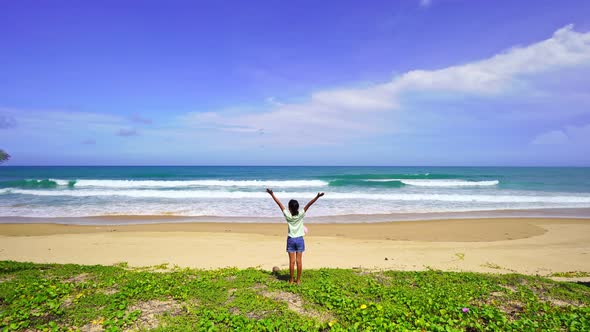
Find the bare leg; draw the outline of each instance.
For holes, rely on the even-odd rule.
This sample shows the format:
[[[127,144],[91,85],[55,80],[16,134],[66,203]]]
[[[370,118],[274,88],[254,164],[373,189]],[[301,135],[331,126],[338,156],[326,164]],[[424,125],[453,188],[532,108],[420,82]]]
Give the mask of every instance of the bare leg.
[[[302,252],[298,252],[296,253],[297,267],[297,278],[296,283],[300,285],[300,281],[302,272]]]
[[[294,281],[294,268],[296,256],[296,253],[294,252],[290,252],[288,253],[289,259],[290,279],[289,282],[291,285]]]

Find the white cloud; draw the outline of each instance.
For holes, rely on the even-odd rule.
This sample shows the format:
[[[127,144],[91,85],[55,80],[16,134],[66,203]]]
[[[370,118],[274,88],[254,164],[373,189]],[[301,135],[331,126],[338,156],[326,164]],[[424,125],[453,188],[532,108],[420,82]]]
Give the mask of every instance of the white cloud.
[[[539,135],[533,139],[532,144],[537,145],[555,145],[564,144],[568,142],[569,140],[568,136],[561,130],[553,130]]]
[[[531,144],[538,145],[560,145],[573,143],[576,144],[584,144],[586,145],[590,144],[590,124],[580,126],[572,126],[574,125],[565,126],[565,128],[561,129],[552,130],[541,134],[536,137],[532,140]]]
[[[11,117],[18,121],[18,126],[15,132],[8,136],[11,141],[18,142],[24,138],[37,141],[40,144],[58,144],[58,142],[67,142],[73,139],[78,142],[83,139],[78,136],[86,136],[90,134],[96,136],[100,136],[107,133],[110,135],[129,121],[123,117],[114,115],[86,112],[57,110],[44,110],[24,109],[0,108],[0,116]]]
[[[268,104],[276,107],[277,106],[282,106],[283,104],[275,99],[275,97],[267,97],[265,100]]]
[[[306,145],[310,144],[321,145],[327,145],[339,143],[343,137],[352,137],[369,133],[373,133],[379,130],[374,121],[368,123],[360,118],[356,121],[351,121],[355,114],[343,117],[340,112],[336,109],[315,103],[307,103],[303,104],[288,104],[274,107],[269,111],[251,113],[230,111],[226,112],[196,112],[183,115],[178,122],[180,126],[188,126],[197,130],[206,130],[209,136],[214,136],[216,131],[220,134],[220,138],[233,141],[237,138],[230,134],[239,134],[240,143],[271,144],[285,144]],[[265,135],[259,135],[262,131]]]
[[[556,31],[551,38],[525,47],[516,47],[487,59],[465,64],[432,71],[419,70],[411,71],[400,76],[385,85],[391,95],[396,96],[406,91],[439,91],[472,94],[496,94],[509,90],[520,76],[544,72],[572,66],[590,63],[590,32],[582,33],[574,32],[572,24]]]
[[[430,0],[420,0],[420,6],[423,7],[429,7],[431,5],[432,1]]]
[[[86,112],[55,110],[40,110],[22,109],[0,108],[0,116],[10,117],[19,122],[19,127],[28,128],[41,128],[62,127],[66,128],[71,125],[104,126],[111,126],[125,122],[125,119],[119,116],[98,113]]]
[[[142,124],[152,124],[152,120],[148,118],[142,116],[138,114],[132,114],[130,118],[129,118],[131,122]]]
[[[544,73],[564,68],[590,64],[590,32],[583,33],[574,31],[571,24],[558,30],[548,39],[523,47],[514,47],[487,59],[436,70],[414,70],[395,77],[391,81],[357,88],[330,89],[314,92],[306,102],[286,104],[275,103],[273,98],[266,100],[270,110],[254,112],[213,112],[188,114],[189,122],[195,127],[203,127],[228,132],[255,133],[262,129],[268,134],[273,134],[288,140],[294,131],[302,132],[311,139],[345,139],[386,131],[395,132],[400,125],[393,125],[386,117],[404,110],[402,102],[404,96],[409,93],[431,93],[440,92],[460,96],[479,96],[495,98],[514,91],[516,87],[525,86],[531,75]]]
[[[17,127],[17,123],[13,116],[4,115],[0,114],[0,129],[9,129]]]
[[[373,109],[393,109],[399,106],[399,97],[407,92],[416,91],[424,92],[433,91],[481,95],[494,95],[507,91],[516,84],[518,79],[525,75],[540,73],[583,64],[590,64],[590,32],[582,33],[574,31],[571,24],[556,31],[551,38],[523,47],[515,47],[487,59],[461,65],[453,66],[437,70],[413,70],[396,77],[389,82],[358,89],[341,89],[319,92],[312,95],[312,100],[323,104],[360,110]]]
[[[313,94],[311,98],[312,103],[338,109],[353,110],[385,110],[394,108],[398,106],[394,101],[391,94],[384,86],[380,85],[363,89],[344,89],[323,91]]]
[[[139,134],[135,129],[121,128],[123,129],[119,129],[116,133],[117,136],[124,137],[138,136]]]

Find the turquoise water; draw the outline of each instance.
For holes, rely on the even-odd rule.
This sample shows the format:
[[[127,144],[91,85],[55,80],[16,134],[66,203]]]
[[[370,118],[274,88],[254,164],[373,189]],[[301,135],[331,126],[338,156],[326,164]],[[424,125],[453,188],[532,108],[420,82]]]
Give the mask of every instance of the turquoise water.
[[[186,167],[14,167],[2,166],[0,170],[0,217],[74,217],[118,215],[236,216],[259,217],[276,216],[276,207],[264,190],[272,187],[279,198],[286,201],[293,198],[304,204],[318,192],[327,192],[309,213],[314,216],[337,216],[353,214],[392,214],[541,209],[590,209],[590,168],[525,168],[503,167]]]

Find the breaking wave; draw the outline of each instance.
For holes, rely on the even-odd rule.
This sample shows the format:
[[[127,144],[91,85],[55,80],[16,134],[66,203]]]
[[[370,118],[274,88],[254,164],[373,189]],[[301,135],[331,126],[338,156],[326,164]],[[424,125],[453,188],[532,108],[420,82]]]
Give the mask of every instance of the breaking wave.
[[[523,203],[590,203],[590,195],[567,195],[555,193],[548,195],[506,195],[458,194],[438,194],[422,193],[418,194],[402,193],[364,193],[360,192],[340,193],[334,192],[326,195],[323,199],[332,200],[372,200],[395,201],[431,201],[454,202]],[[68,190],[36,190],[8,189],[0,190],[1,194],[15,194],[41,196],[93,197],[100,196],[119,196],[139,198],[193,199],[198,198],[253,199],[267,199],[269,195],[262,191],[253,192],[243,191],[221,191],[199,190],[153,190],[149,189],[137,190],[112,190],[90,189]],[[311,192],[275,192],[279,198],[304,197],[313,197],[315,193]]]
[[[52,184],[51,188],[59,186],[66,186],[78,188],[116,188],[120,189],[129,188],[174,188],[197,187],[276,187],[285,188],[308,187],[316,187],[327,186],[329,183],[321,180],[106,180],[84,179],[77,180],[50,179],[48,180],[42,180]],[[9,187],[21,188],[17,186],[4,186]],[[33,182],[39,180],[29,180]]]

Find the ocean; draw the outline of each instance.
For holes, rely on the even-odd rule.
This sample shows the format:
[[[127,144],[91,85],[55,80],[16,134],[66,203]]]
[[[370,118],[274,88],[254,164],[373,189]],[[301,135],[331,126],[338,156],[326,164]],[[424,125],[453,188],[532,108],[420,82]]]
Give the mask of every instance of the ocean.
[[[54,218],[58,219],[113,216],[169,216],[202,218],[213,217],[240,217],[251,222],[281,215],[265,188],[271,188],[286,206],[289,199],[297,199],[303,207],[318,191],[327,193],[311,209],[307,215],[327,221],[337,221],[339,217],[355,215],[362,221],[420,219],[429,216],[461,214],[471,216],[501,212],[505,215],[511,211],[521,216],[545,215],[543,211],[558,211],[566,216],[588,217],[590,208],[590,168],[458,167],[291,167],[183,166],[69,167],[65,166],[37,167],[1,166],[0,171],[0,223],[29,218]]]

